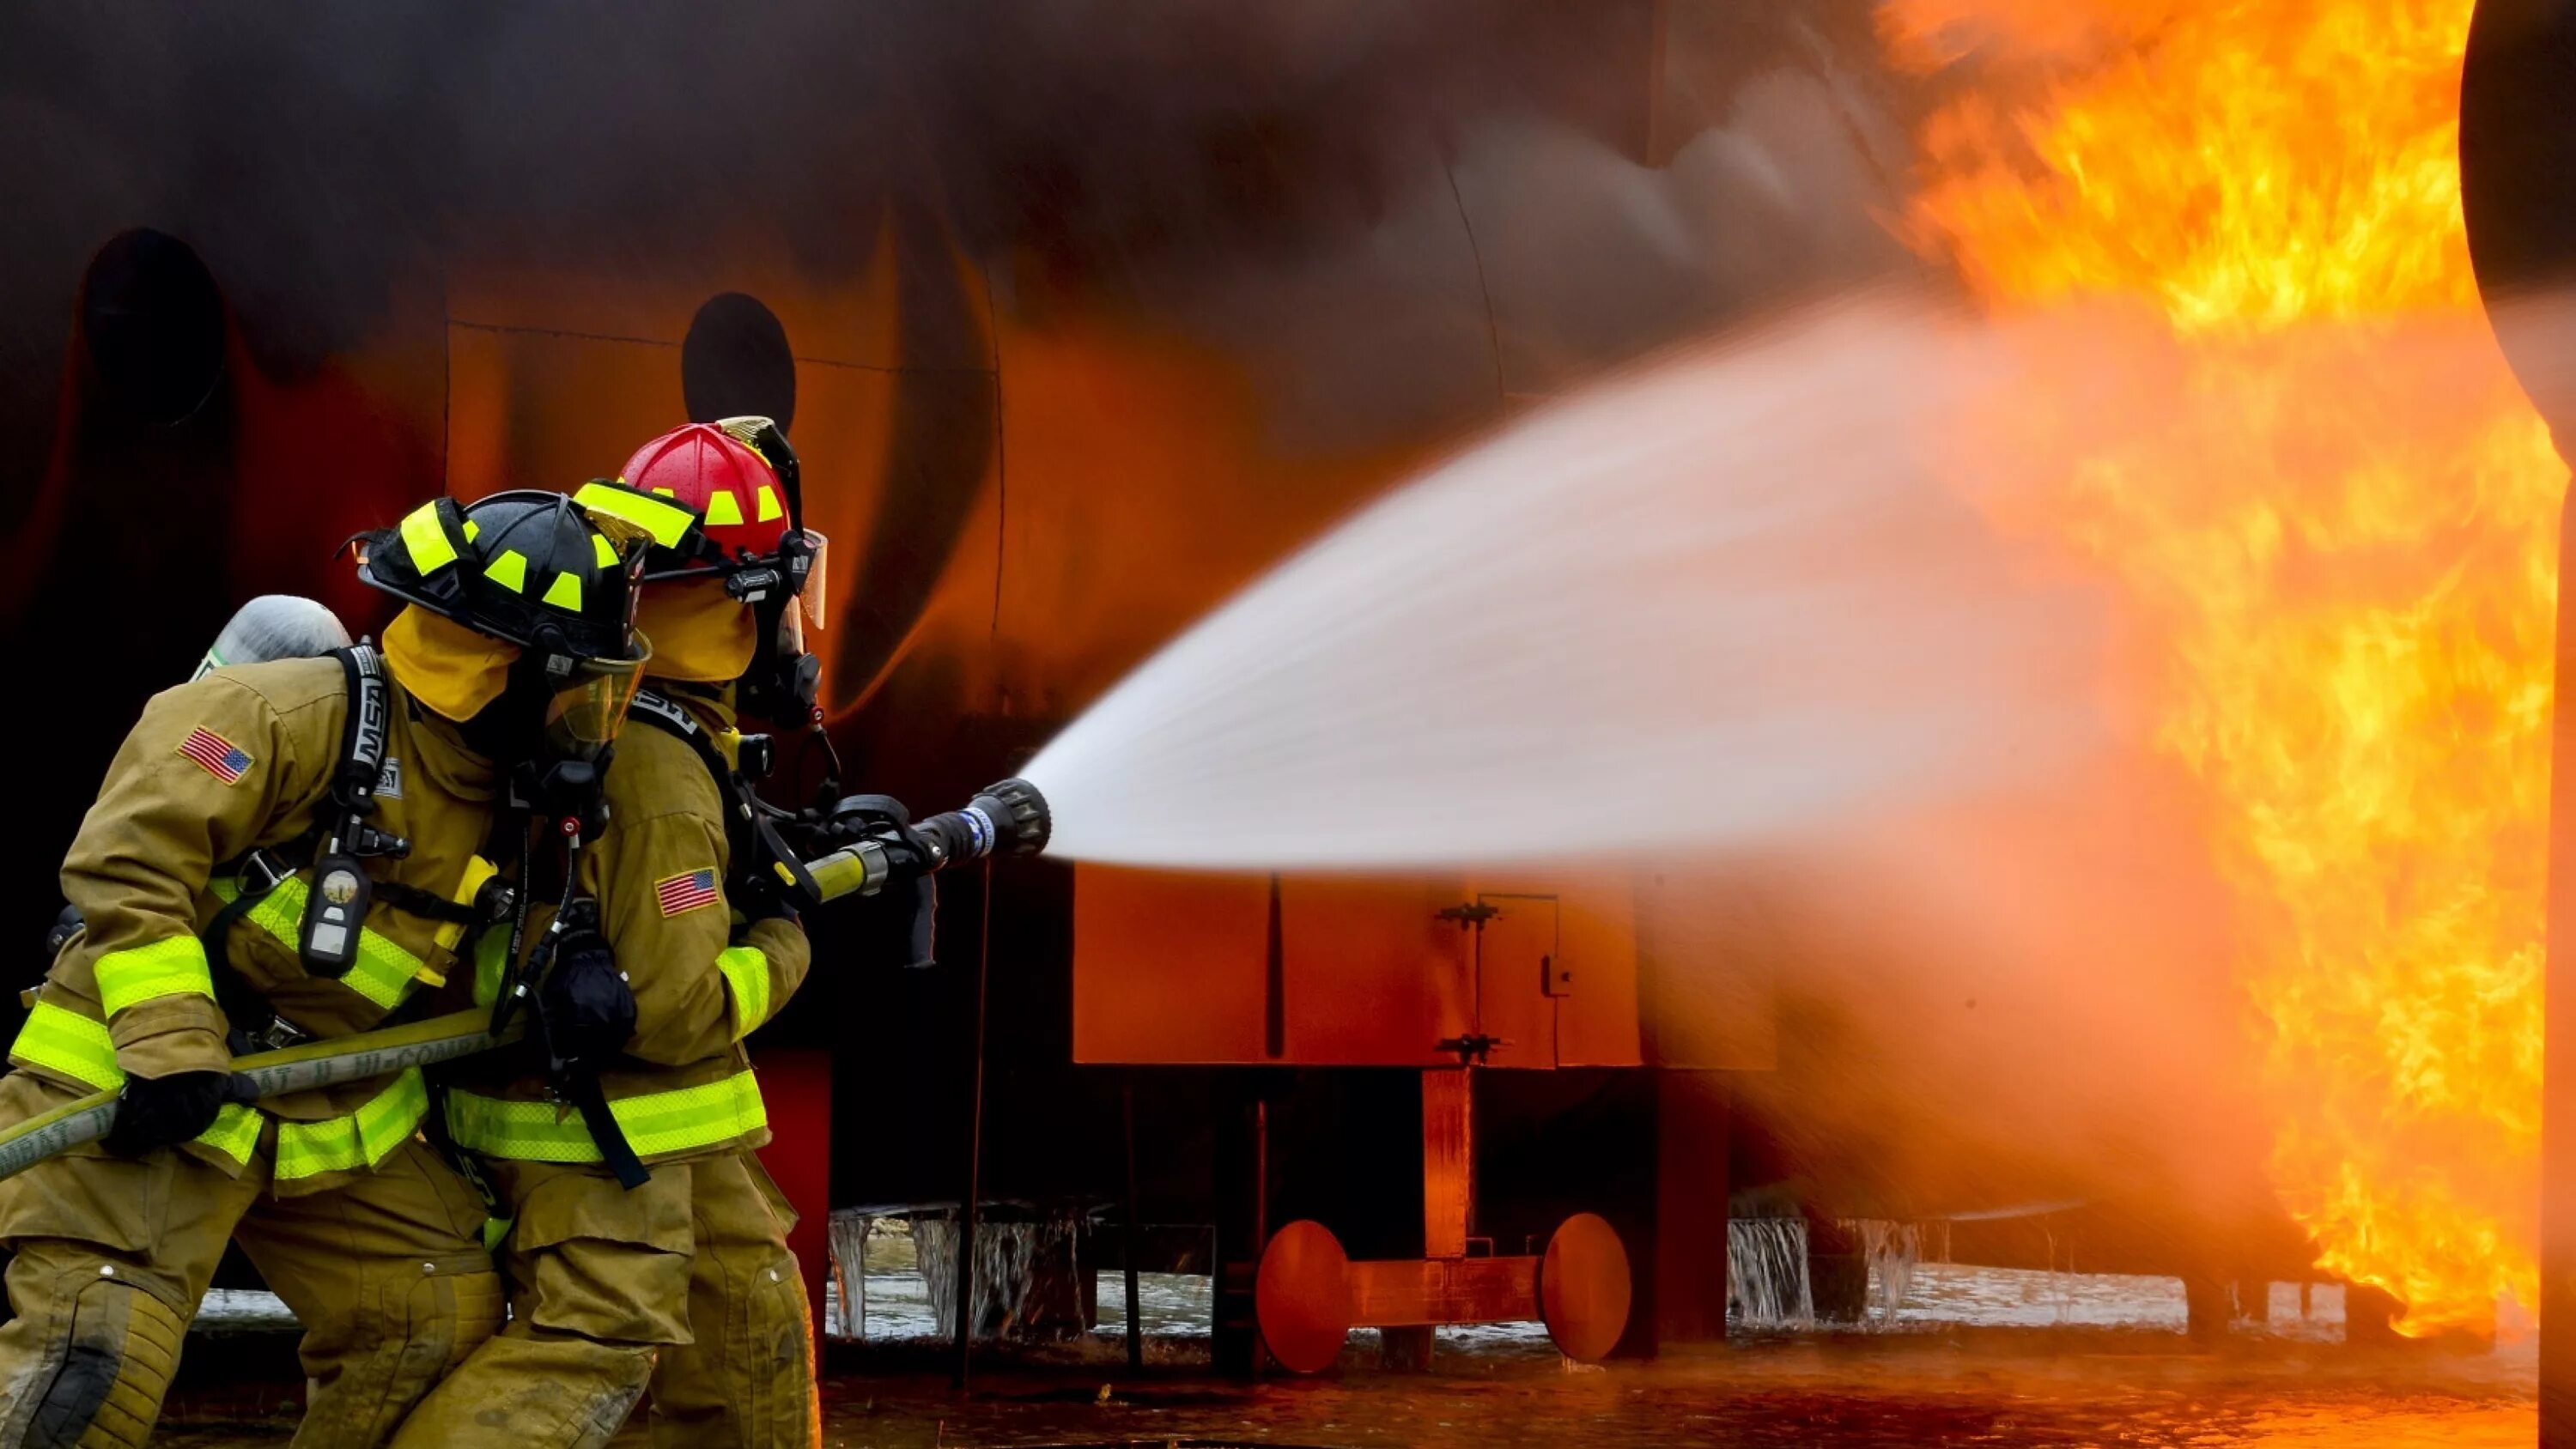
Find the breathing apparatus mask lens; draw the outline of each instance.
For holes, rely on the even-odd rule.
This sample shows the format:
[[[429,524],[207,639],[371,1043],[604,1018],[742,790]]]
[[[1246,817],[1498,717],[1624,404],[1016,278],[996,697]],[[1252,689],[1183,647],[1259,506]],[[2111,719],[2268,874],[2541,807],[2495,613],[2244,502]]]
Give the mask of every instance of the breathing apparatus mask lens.
[[[557,683],[547,703],[543,735],[548,752],[555,758],[586,761],[598,758],[614,742],[643,677],[643,665],[650,656],[649,647],[638,637],[638,657],[630,660],[577,660],[570,673]]]

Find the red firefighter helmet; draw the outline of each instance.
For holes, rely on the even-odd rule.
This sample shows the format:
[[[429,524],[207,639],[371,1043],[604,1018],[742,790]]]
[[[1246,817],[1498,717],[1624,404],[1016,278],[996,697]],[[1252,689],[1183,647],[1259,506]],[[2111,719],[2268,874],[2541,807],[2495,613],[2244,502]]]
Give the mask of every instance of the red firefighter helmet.
[[[649,441],[629,459],[614,486],[596,481],[575,495],[578,502],[644,526],[655,538],[643,575],[646,581],[723,576],[735,597],[749,603],[780,593],[799,600],[814,627],[823,625],[825,539],[802,527],[800,467],[794,451],[772,419],[753,416],[683,426]]]
[[[668,677],[717,679],[739,674],[745,708],[774,721],[814,717],[820,661],[803,650],[804,629],[824,627],[827,540],[802,526],[799,462],[776,423],[763,416],[684,426],[653,439],[631,456],[616,483],[592,482],[574,496],[585,507],[641,526],[654,540],[642,570],[645,583],[720,579],[722,595],[749,609],[748,621],[735,611],[730,626],[748,623],[749,639],[705,640],[701,674],[669,673]],[[674,649],[664,652],[666,670],[679,661],[684,633],[664,621]],[[685,621],[692,625],[724,622],[711,617]],[[645,591],[649,609],[658,595]]]
[[[729,561],[774,556],[789,530],[797,526],[786,487],[768,460],[745,439],[716,424],[692,423],[650,440],[624,464],[617,481],[638,491],[667,498],[700,515],[700,531]]]

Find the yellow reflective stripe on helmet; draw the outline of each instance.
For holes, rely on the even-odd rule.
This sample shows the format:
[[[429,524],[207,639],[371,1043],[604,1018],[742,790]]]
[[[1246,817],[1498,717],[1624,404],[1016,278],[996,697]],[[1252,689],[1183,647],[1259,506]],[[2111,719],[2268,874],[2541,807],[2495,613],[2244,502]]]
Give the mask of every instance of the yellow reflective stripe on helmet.
[[[676,547],[697,519],[687,508],[631,489],[594,482],[586,484],[574,495],[574,501],[587,510],[634,524],[646,531],[656,545],[666,548]],[[654,493],[669,497],[668,489],[655,489]]]
[[[330,1172],[372,1168],[415,1132],[429,1109],[430,1099],[424,1076],[418,1068],[409,1068],[352,1114],[317,1122],[280,1121],[274,1174],[282,1182]]]
[[[117,1062],[112,1038],[106,1024],[39,998],[10,1049],[11,1057],[58,1072],[100,1091],[120,1087],[125,1077]]]
[[[734,1036],[737,1041],[767,1021],[770,1008],[771,975],[765,955],[757,946],[728,947],[717,955],[717,963],[733,996],[737,1019]]]
[[[613,570],[619,568],[622,562],[615,546],[603,535],[594,533],[592,537],[595,561],[600,568]]]
[[[610,1103],[611,1112],[639,1157],[723,1144],[766,1127],[766,1116],[753,1071],[746,1070],[712,1084],[621,1098]],[[453,1089],[446,1095],[449,1132],[457,1144],[492,1157],[560,1163],[596,1163],[602,1157],[580,1116],[562,1113],[554,1102],[495,1099]]]
[[[457,559],[457,550],[446,534],[439,517],[437,503],[433,502],[415,509],[401,520],[397,529],[414,571],[425,579]]]
[[[254,1151],[263,1125],[262,1115],[253,1107],[239,1103],[226,1103],[219,1111],[214,1124],[193,1140],[214,1149],[237,1162],[247,1163]]]
[[[705,510],[706,522],[710,525],[738,525],[744,522],[738,498],[731,489],[714,490],[710,495]]]
[[[144,946],[105,954],[96,961],[94,973],[103,1009],[111,1019],[120,1010],[165,995],[198,994],[213,1000],[214,988],[202,944],[194,935],[171,936]]]
[[[580,577],[570,573],[558,573],[541,597],[541,602],[576,614],[581,610],[583,591]]]
[[[767,522],[781,517],[784,511],[774,488],[767,484],[760,484],[756,491],[755,522]]]
[[[465,518],[462,523],[462,534],[469,544],[479,538],[480,530],[479,521],[471,518]]]
[[[493,582],[514,592],[524,592],[527,559],[516,550],[505,550],[485,566],[485,576]]]
[[[339,982],[378,1006],[390,1011],[403,1002],[424,974],[424,961],[377,932],[361,928],[356,959]],[[262,897],[243,917],[292,950],[298,948],[308,896],[308,883],[300,876],[288,876]],[[228,904],[238,895],[238,884],[229,878],[210,882],[210,890]]]

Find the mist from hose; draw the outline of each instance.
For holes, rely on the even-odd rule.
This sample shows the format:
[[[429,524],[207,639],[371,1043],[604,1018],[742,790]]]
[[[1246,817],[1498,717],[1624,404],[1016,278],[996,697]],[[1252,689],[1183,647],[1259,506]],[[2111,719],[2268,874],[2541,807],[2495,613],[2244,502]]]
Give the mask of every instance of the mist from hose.
[[[1163,649],[1068,727],[1024,772],[1054,806],[1054,856],[1164,867],[1358,869],[1545,859],[1764,841],[1959,792],[2039,779],[2092,744],[2099,616],[2083,595],[2039,583],[1935,473],[1946,425],[1998,355],[1972,326],[1918,302],[1882,296],[1847,301],[1748,335],[1666,358],[1536,413],[1377,502],[1298,553]]]

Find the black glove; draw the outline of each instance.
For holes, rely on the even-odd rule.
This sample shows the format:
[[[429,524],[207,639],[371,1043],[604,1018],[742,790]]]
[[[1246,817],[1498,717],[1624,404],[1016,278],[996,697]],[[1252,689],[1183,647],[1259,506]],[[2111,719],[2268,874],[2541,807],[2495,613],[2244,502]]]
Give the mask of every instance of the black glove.
[[[801,925],[801,918],[791,902],[774,881],[763,875],[753,875],[727,884],[726,896],[736,915],[738,927],[747,927],[761,921],[775,919]]]
[[[594,929],[576,927],[563,935],[554,961],[537,994],[537,1024],[549,1061],[549,1074],[559,1078],[576,1071],[596,1071],[623,1050],[635,1030],[637,1011],[634,995],[605,938]]]
[[[212,1126],[221,1108],[229,1102],[255,1099],[246,1082],[238,1085],[231,1073],[220,1071],[191,1071],[155,1078],[129,1077],[118,1099],[117,1114],[103,1144],[111,1151],[133,1155],[191,1140]]]
[[[49,960],[58,955],[74,934],[82,931],[85,924],[83,915],[77,906],[66,904],[61,908],[55,924],[46,937],[45,948],[45,959]]]

